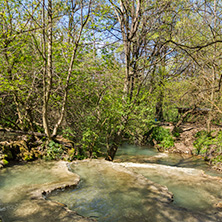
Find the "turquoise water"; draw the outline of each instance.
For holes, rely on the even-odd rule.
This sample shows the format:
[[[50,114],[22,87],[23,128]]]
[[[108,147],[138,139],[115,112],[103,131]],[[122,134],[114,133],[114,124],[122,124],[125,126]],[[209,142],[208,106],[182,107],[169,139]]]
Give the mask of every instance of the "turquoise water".
[[[55,192],[48,198],[51,200],[55,200],[66,204],[69,209],[73,210],[86,217],[90,217],[95,218],[99,221],[110,222],[125,221],[129,221],[131,217],[134,218],[137,214],[137,221],[142,221],[142,219],[147,212],[144,202],[147,198],[148,190],[134,186],[134,178],[130,175],[126,173],[117,171],[106,165],[100,164],[96,164],[89,162],[74,164],[71,165],[71,170],[81,176],[81,181],[77,188],[63,192]]]
[[[182,167],[189,168],[193,168],[197,169],[204,170],[205,173],[209,175],[214,176],[222,177],[222,173],[219,172],[214,170],[204,161],[202,157],[193,156],[182,154],[159,153],[155,148],[144,146],[144,147],[126,144],[119,148],[115,159],[114,162],[124,162],[145,163],[152,163],[170,166]]]
[[[154,182],[167,187],[174,195],[174,199],[173,206],[180,207],[196,212],[212,213],[215,209],[213,206],[222,196],[222,183],[215,178],[211,179],[204,177],[201,169],[207,169],[211,172],[203,160],[198,158],[185,156],[164,154],[159,153],[154,149],[150,149],[147,147],[141,147],[124,145],[119,150],[115,160],[116,164],[125,163],[134,163],[139,164],[131,167],[125,166],[135,172],[144,176]],[[71,209],[87,217],[95,217],[100,221],[126,221],[130,220],[128,216],[123,217],[123,213],[122,209],[124,209],[124,215],[133,214],[145,219],[147,212],[144,210],[145,194],[144,192],[129,189],[129,180],[115,172],[111,173],[111,169],[104,169],[96,165],[88,165],[88,163],[79,163],[71,165],[71,170],[79,175],[82,179],[81,183],[76,189],[63,192],[55,193],[49,198],[66,204]],[[214,172],[216,176],[221,176],[221,174]]]
[[[56,164],[52,162],[42,162],[44,161],[37,162],[14,165],[6,168],[0,169],[0,219],[2,215],[4,222],[18,221],[14,218],[13,220],[8,218],[14,215],[13,214],[17,209],[18,205],[24,200],[30,200],[30,198],[27,191],[29,190],[36,189],[39,185],[56,181],[59,176],[51,172],[51,168]]]
[[[167,187],[174,195],[174,200],[170,207],[180,207],[185,208],[189,211],[183,211],[177,210],[178,214],[185,212],[184,216],[189,212],[200,213],[206,215],[213,215],[216,210],[214,205],[222,199],[222,189],[221,174],[211,170],[202,159],[192,157],[159,153],[154,149],[147,147],[139,147],[126,144],[119,149],[114,163],[109,164],[105,161],[82,161],[70,164],[70,170],[80,175],[81,180],[78,186],[74,189],[70,189],[59,192],[54,192],[48,198],[54,201],[58,201],[67,205],[69,209],[73,210],[84,216],[94,218],[101,222],[130,221],[134,222],[149,221],[177,221],[168,219],[157,219],[159,215],[159,195],[151,190],[149,186],[145,183],[140,183],[135,175],[140,175],[156,183]],[[23,189],[45,183],[52,182],[57,179],[57,175],[49,172],[54,163],[46,162],[35,162],[22,165],[17,165],[0,170],[0,215],[8,214],[12,208],[16,208],[16,204],[27,197]],[[132,175],[129,173],[116,170],[116,166],[121,167],[135,173]],[[202,170],[206,170],[210,174],[217,177],[207,177]],[[164,212],[171,212],[171,208],[164,208],[160,215]],[[207,219],[207,221],[215,221],[213,220]],[[152,220],[153,215],[156,219]],[[148,217],[148,211],[150,216]]]

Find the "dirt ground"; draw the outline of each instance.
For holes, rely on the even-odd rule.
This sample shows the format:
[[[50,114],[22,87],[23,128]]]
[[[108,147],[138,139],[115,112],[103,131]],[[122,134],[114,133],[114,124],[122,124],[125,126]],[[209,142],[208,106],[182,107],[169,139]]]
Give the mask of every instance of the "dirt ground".
[[[179,137],[175,139],[175,146],[169,150],[169,152],[176,153],[183,153],[193,155],[195,154],[194,150],[195,150],[193,143],[194,142],[196,138],[195,137],[196,133],[202,130],[206,130],[206,128],[203,124],[193,123],[182,123],[184,124],[180,125],[179,130],[180,135]],[[220,130],[222,130],[222,127],[218,126],[212,126],[211,130],[216,132],[214,133],[216,133]],[[174,127],[175,126],[171,125],[166,127],[164,127],[169,129],[172,131]]]

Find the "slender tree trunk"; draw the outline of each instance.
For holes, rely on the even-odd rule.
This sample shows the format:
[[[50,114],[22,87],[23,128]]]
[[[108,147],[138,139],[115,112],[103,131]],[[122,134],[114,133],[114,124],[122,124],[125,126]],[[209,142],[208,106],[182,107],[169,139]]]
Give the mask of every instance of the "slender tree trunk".
[[[207,131],[210,132],[211,130],[211,122],[213,118],[213,114],[215,101],[215,94],[216,76],[216,66],[215,64],[216,60],[217,48],[217,44],[215,44],[214,47],[214,51],[212,65],[212,72],[211,89],[211,93],[210,97],[211,105],[210,110],[208,114],[207,125]],[[214,40],[215,42],[217,38],[216,25],[217,27],[217,0],[214,0],[214,30],[213,34]]]
[[[134,71],[132,66],[135,62],[133,60],[134,56],[132,48],[133,43],[133,39],[136,34],[137,33],[140,19],[141,19],[139,15],[141,7],[141,0],[138,0],[136,6],[134,0],[132,3],[128,0],[120,0],[120,8],[111,0],[109,0],[113,6],[120,26],[123,42],[125,57],[125,76],[123,90],[123,95],[122,99],[124,105],[129,100],[131,103],[134,89]],[[119,145],[120,145],[123,135],[124,130],[128,122],[129,114],[123,114],[121,117],[120,129],[118,131],[115,135],[111,145],[107,151],[107,155],[106,160],[113,161]]]
[[[112,161],[113,161],[117,151],[122,139],[122,131],[118,131],[117,135],[116,133],[115,135],[111,145],[109,147],[107,151],[107,155],[105,159],[105,160]]]
[[[65,114],[67,101],[69,88],[68,89],[71,76],[73,69],[74,62],[76,58],[76,55],[78,48],[81,36],[84,28],[89,18],[90,14],[91,0],[89,2],[87,15],[84,20],[84,14],[83,1],[81,1],[81,16],[80,14],[81,20],[81,24],[79,32],[77,37],[74,43],[73,48],[71,60],[69,66],[68,73],[66,78],[66,82],[64,92],[63,100],[61,109],[60,116],[57,122],[54,127],[52,135],[52,137],[55,137],[57,133],[58,129],[62,122]]]
[[[66,82],[64,94],[62,106],[60,116],[53,130],[52,137],[56,136],[58,129],[61,124],[65,114],[65,110],[68,96],[68,88],[71,75],[73,67],[74,61],[75,59],[78,46],[78,44],[76,44],[73,51],[71,61],[70,63],[68,72]]]
[[[43,106],[42,111],[43,127],[46,135],[50,138],[51,136],[48,121],[48,107],[52,84],[52,0],[48,0],[48,29],[47,27],[48,33],[48,57],[46,62],[46,42],[45,23],[45,4],[44,0],[43,1],[43,13],[42,17],[43,21],[43,54],[45,55],[43,73]]]

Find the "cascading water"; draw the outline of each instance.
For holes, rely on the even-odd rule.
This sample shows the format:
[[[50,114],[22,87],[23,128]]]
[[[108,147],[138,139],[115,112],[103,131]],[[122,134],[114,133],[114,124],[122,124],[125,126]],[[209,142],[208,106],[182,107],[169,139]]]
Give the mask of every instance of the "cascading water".
[[[217,176],[222,175],[210,170],[203,160],[193,157],[183,157],[179,155],[172,155],[164,153],[159,153],[155,150],[129,145],[124,145],[120,150],[117,156],[114,164],[123,166],[138,174],[142,175],[150,180],[167,187],[174,195],[173,206],[190,210],[195,213],[206,213],[210,215],[215,213],[215,209],[214,205],[222,198],[222,186],[220,178],[207,176],[201,169],[208,170],[208,173]],[[115,172],[110,176],[111,170],[106,167],[88,162],[81,163],[71,165],[71,170],[81,176],[82,182],[76,189],[65,192],[54,193],[50,198],[52,200],[57,200],[68,205],[70,209],[74,210],[87,217],[95,217],[100,221],[130,221],[130,217],[125,216],[129,214],[137,215],[136,221],[153,221],[146,218],[148,205],[143,211],[144,202],[146,202],[144,193],[131,191],[129,187],[129,180]],[[146,193],[147,191],[142,190]]]
[[[157,152],[156,150],[145,147],[137,147],[129,145],[125,145],[119,149],[117,157],[113,163],[102,160],[96,160],[78,161],[73,163],[69,163],[69,169],[74,172],[80,175],[81,180],[77,187],[61,191],[56,191],[49,195],[48,199],[52,201],[58,201],[67,205],[69,209],[73,210],[86,217],[90,217],[102,222],[115,221],[127,222],[130,221],[135,222],[148,221],[152,222],[157,221],[220,221],[221,213],[215,206],[222,198],[222,184],[221,174],[211,170],[202,160],[194,157],[186,157]],[[18,196],[20,190],[40,184],[54,181],[58,175],[47,173],[53,163],[29,163],[31,164],[10,167],[0,171],[0,215],[5,215],[10,214],[10,208],[16,208],[16,204],[23,199],[27,198],[25,192]],[[174,200],[172,203],[171,194],[174,193]],[[4,219],[10,222],[15,220],[9,219]]]

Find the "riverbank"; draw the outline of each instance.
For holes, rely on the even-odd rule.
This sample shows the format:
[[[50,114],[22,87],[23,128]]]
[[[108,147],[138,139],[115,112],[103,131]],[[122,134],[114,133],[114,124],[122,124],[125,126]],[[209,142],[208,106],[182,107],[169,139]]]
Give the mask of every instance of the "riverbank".
[[[220,133],[222,129],[220,126],[215,126],[217,125],[212,126],[211,131],[208,136],[207,134],[207,130],[205,126],[201,124],[195,123],[185,123],[180,125],[180,126],[177,130],[178,136],[174,138],[174,146],[168,149],[165,149],[164,152],[175,153],[177,153],[183,155],[194,156],[198,156],[203,159],[216,170],[221,171],[222,171],[222,163],[221,163],[218,158],[218,162],[213,160],[222,154],[216,150],[221,148],[220,139],[221,138],[217,139],[219,136],[220,138]],[[202,138],[202,142],[201,140],[198,145],[197,140],[200,136],[202,132],[206,134],[206,138]],[[174,128],[175,127],[171,124],[167,125],[169,126],[162,126],[167,129],[168,129],[172,132]],[[208,143],[204,144],[206,142],[208,138],[212,138],[211,139]],[[201,148],[205,149],[202,152]],[[197,145],[195,147],[195,142]],[[218,143],[216,139],[219,141]],[[199,133],[200,135],[197,134]]]

